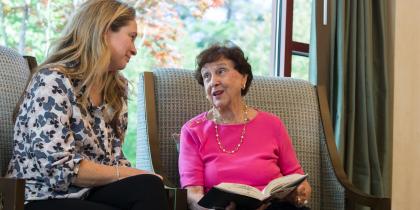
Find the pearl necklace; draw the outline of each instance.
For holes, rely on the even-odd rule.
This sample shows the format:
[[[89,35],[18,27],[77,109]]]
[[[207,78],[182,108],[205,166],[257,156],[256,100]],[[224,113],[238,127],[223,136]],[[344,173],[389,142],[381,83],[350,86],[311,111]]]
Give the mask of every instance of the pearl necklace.
[[[248,107],[249,106],[245,105],[244,112],[244,126],[243,126],[240,138],[240,142],[235,146],[233,150],[229,150],[225,148],[221,142],[220,137],[218,130],[218,126],[217,121],[225,122],[224,121],[222,118],[220,121],[218,117],[215,116],[217,115],[214,106],[212,110],[215,126],[215,130],[216,140],[220,150],[225,153],[232,154],[236,153],[239,149],[243,142],[244,137],[246,130],[246,122],[248,122],[249,121],[248,116]]]

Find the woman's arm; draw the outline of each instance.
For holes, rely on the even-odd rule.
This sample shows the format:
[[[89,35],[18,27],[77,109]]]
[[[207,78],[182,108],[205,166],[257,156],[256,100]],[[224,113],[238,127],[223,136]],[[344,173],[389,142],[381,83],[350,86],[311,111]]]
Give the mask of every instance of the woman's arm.
[[[290,137],[287,132],[287,130],[283,122],[278,118],[277,124],[279,125],[279,129],[276,129],[278,133],[278,137],[279,151],[278,163],[279,167],[284,175],[294,174],[292,173],[305,174],[298,160]],[[311,187],[308,181],[306,180],[300,184],[293,192],[286,197],[286,200],[298,206],[301,206],[305,204],[309,201],[311,194]]]
[[[203,186],[188,186],[187,188],[186,186],[187,192],[187,197],[189,208],[192,210],[208,210],[198,205],[198,201],[204,196],[204,191]]]
[[[204,191],[202,186],[188,186],[187,188],[186,186],[187,192],[187,196],[189,208],[192,210],[208,210],[198,205],[198,201],[204,196]],[[224,209],[227,210],[234,210],[236,209],[236,205],[232,202]],[[257,210],[263,210],[268,206],[264,205],[262,207]]]
[[[82,160],[80,163],[77,175],[73,182],[76,186],[85,187],[93,187],[105,185],[124,178],[137,175],[144,174],[153,174],[153,173],[147,171],[129,167],[115,166],[111,166],[94,163],[93,161],[87,160]],[[154,175],[158,176],[162,179],[161,175],[154,174]]]

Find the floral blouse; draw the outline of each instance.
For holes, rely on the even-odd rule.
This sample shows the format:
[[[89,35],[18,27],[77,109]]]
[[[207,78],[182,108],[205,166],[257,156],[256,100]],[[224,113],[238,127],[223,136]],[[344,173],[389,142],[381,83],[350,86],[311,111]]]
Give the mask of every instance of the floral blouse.
[[[104,120],[104,112],[106,104],[96,107],[90,103],[87,107],[87,113],[81,108],[76,99],[84,93],[84,86],[77,96],[75,91],[81,81],[67,78],[64,74],[48,69],[43,69],[33,76],[31,83],[26,91],[24,100],[20,107],[14,130],[14,147],[13,154],[6,176],[26,179],[25,194],[25,201],[58,198],[82,198],[90,189],[76,186],[72,184],[77,175],[80,162],[84,159],[98,163],[108,165],[131,166],[122,153],[121,140],[116,135],[109,123]],[[116,129],[120,129],[121,133],[125,133],[127,126],[127,108],[126,103],[120,117],[120,126]]]

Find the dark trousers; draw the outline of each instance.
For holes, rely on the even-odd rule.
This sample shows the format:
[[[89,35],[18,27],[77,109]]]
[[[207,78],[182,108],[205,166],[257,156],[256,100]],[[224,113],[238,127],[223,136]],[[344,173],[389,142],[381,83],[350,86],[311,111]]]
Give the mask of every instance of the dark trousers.
[[[114,182],[104,186],[93,188],[86,199],[55,199],[49,200],[33,201],[25,205],[25,210],[54,210],[58,209],[63,210],[89,210],[93,209],[110,210],[168,210],[168,204],[166,194],[161,180],[157,176],[151,175],[136,175],[138,176],[129,177],[116,182]]]
[[[308,207],[297,207],[294,205],[288,202],[272,202],[272,204],[265,210],[310,210],[310,208]]]

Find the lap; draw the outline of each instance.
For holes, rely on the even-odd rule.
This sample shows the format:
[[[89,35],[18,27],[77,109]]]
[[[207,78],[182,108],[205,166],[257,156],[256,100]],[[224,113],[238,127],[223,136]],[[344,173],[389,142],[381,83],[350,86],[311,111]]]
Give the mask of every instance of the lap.
[[[113,210],[125,209],[138,210],[142,210],[146,209],[151,210],[164,210],[168,209],[166,195],[162,181],[156,176],[147,174],[149,175],[139,175],[126,178],[110,184],[92,189],[86,199],[55,199],[36,201],[31,202],[25,205],[25,210],[47,210],[51,209],[70,210],[86,210],[90,209]]]
[[[124,209],[138,209],[132,206],[140,206],[146,209],[167,209],[167,200],[166,195],[162,181],[157,176],[148,174],[139,175],[126,178],[110,184],[92,189],[87,199],[95,202],[99,202],[114,206],[120,207]]]
[[[117,210],[119,209],[102,203],[98,203],[86,200],[76,199],[50,199],[52,200],[47,200],[33,201],[26,204],[24,209],[27,210],[58,210],[56,209],[65,210],[89,210],[93,209],[110,210]]]
[[[308,207],[297,207],[294,205],[288,202],[274,202],[265,210],[310,210],[310,208]]]

